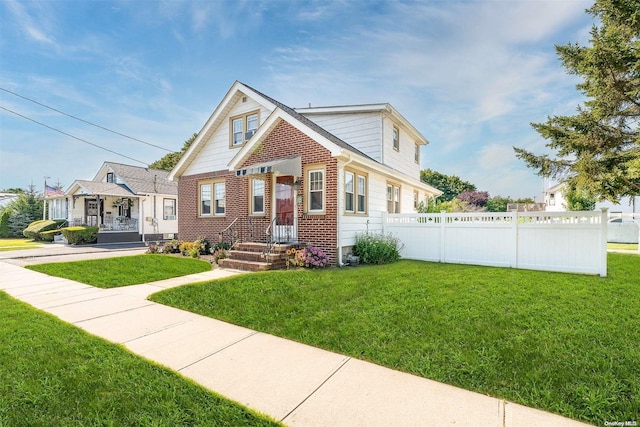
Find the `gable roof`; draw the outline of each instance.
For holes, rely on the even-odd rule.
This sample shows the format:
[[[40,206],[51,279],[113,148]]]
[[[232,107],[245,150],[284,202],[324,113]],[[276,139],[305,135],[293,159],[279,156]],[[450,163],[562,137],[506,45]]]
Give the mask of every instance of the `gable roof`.
[[[94,178],[94,182],[103,180],[107,172],[112,172],[135,194],[166,194],[177,195],[178,191],[176,182],[167,180],[169,172],[164,170],[141,167],[111,162],[105,162]]]
[[[69,195],[73,195],[80,191],[79,195],[102,195],[120,197],[128,197],[136,195],[132,191],[122,184],[82,180],[75,180],[64,194]]]

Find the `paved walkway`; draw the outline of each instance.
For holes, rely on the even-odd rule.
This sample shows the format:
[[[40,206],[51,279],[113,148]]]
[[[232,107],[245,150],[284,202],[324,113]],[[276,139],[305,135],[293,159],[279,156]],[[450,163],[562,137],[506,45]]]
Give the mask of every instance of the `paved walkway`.
[[[189,283],[215,279],[240,273],[236,271],[218,269],[203,273],[146,284],[110,289],[100,289],[69,280],[52,277],[25,269],[19,265],[30,258],[17,259],[15,254],[0,262],[0,289],[15,297],[109,341],[122,344],[135,353],[166,366],[216,392],[292,426],[510,426],[525,427],[552,426],[577,427],[585,424],[555,415],[386,368],[373,364],[148,301],[147,296],[160,290]],[[85,254],[66,254],[68,260],[88,256]],[[38,262],[49,262],[50,258],[39,258]],[[111,251],[111,256],[123,254]]]

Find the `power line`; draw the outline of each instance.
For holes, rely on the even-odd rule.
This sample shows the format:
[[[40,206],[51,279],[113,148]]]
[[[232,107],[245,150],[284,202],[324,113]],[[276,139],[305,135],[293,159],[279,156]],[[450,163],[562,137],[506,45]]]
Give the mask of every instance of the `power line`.
[[[36,104],[51,110],[87,124],[118,135],[153,147],[172,153],[175,152],[165,148],[142,140],[135,138],[96,124],[59,110],[22,95],[16,93],[4,88],[0,87],[0,90],[29,101]]]
[[[148,164],[142,161],[133,158],[96,144],[63,131],[48,125],[26,116],[4,107],[0,105],[0,109],[4,110],[8,112],[35,123],[57,132],[93,146],[117,155],[134,161],[142,164],[148,167]]]

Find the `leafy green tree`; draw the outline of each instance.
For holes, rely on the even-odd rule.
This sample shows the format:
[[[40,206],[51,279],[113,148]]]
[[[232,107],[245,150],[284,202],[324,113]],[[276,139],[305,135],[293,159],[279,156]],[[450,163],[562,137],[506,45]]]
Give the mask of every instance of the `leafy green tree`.
[[[426,183],[444,192],[438,199],[439,201],[444,202],[450,201],[457,197],[461,193],[465,191],[476,191],[476,186],[466,181],[464,181],[457,176],[449,176],[430,169],[421,170],[420,176],[421,180]]]
[[[158,169],[170,171],[174,168],[181,158],[182,156],[193,142],[197,136],[195,132],[189,139],[185,141],[182,148],[179,152],[169,153],[164,156],[160,159],[150,164],[149,167],[154,169]]]
[[[583,190],[580,190],[574,187],[566,186],[564,197],[567,202],[567,210],[572,211],[590,211],[595,210],[596,200]]]
[[[485,206],[486,210],[490,212],[506,212],[507,210],[508,204],[515,202],[509,197],[503,197],[498,195],[493,197],[489,198]]]
[[[569,177],[567,183],[591,197],[616,201],[623,196],[640,194],[640,0],[597,0],[588,11],[600,24],[592,26],[590,46],[571,44],[556,47],[557,53],[568,73],[579,76],[584,80],[576,87],[588,98],[583,106],[579,106],[576,116],[549,116],[545,123],[532,123],[533,128],[548,141],[547,145],[556,155],[536,155],[524,149],[514,147],[517,156],[540,175],[556,177],[566,173]]]

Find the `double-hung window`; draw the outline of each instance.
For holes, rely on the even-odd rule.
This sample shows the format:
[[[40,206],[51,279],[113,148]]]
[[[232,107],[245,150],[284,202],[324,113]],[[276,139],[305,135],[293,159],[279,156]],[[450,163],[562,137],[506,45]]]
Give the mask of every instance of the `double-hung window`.
[[[251,214],[264,214],[265,210],[264,204],[265,190],[265,181],[262,179],[251,179]]]
[[[344,208],[346,213],[350,213],[365,214],[367,210],[366,205],[367,192],[366,175],[362,175],[358,173],[350,171],[345,171],[345,206]]]
[[[231,132],[230,147],[237,147],[241,146],[257,131],[259,119],[259,113],[256,111],[231,118]]]
[[[387,183],[387,213],[400,213],[400,187],[395,184]]]
[[[221,216],[225,214],[225,183],[220,181],[208,181],[199,183],[199,191],[198,195],[199,199],[199,216],[205,217],[212,216]]]
[[[176,199],[163,199],[163,219],[166,220],[175,220],[176,218]]]
[[[319,213],[324,212],[325,206],[325,169],[310,169],[308,172],[308,206],[308,212],[313,213]]]
[[[355,201],[355,173],[346,171],[345,174],[345,211],[353,213],[355,212],[355,205],[354,207]]]
[[[393,128],[393,146],[394,150],[399,151],[400,147],[400,134],[399,129],[398,127],[394,125]]]

